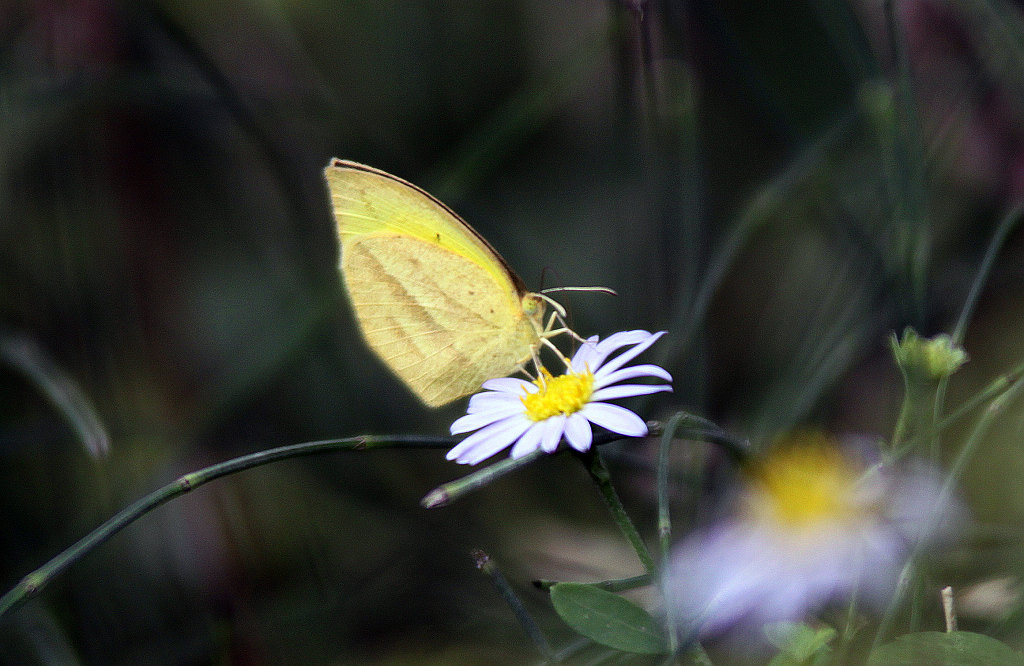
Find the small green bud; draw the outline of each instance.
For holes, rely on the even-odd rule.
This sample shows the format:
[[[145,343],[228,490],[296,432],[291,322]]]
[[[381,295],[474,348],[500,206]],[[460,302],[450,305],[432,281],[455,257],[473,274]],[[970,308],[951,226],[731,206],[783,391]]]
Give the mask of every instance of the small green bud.
[[[919,380],[935,382],[950,375],[960,368],[967,360],[967,355],[962,348],[953,344],[951,336],[942,333],[931,338],[921,338],[912,327],[907,327],[904,331],[901,339],[897,340],[895,333],[891,336],[890,341],[897,365],[908,380]]]

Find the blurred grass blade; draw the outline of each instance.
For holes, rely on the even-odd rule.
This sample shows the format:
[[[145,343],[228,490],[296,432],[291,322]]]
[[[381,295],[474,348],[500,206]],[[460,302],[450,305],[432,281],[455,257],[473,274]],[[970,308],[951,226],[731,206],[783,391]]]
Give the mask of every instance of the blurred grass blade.
[[[953,344],[957,345],[961,344],[974,311],[979,296],[988,278],[995,260],[1002,248],[1008,235],[1016,228],[1024,214],[1024,206],[1017,205],[1000,222],[988,245],[986,252],[962,309],[951,336]]]
[[[847,135],[854,124],[854,115],[848,114],[838,121],[814,143],[810,145],[786,169],[760,188],[751,198],[714,254],[692,303],[678,302],[670,309],[674,316],[666,328],[672,332],[671,344],[662,348],[658,364],[664,367],[676,367],[687,351],[697,332],[704,323],[711,301],[739,253],[753,234],[771,219],[772,215],[796,186],[827,165],[827,156]]]
[[[424,183],[429,183],[431,192],[442,201],[455,201],[486,177],[503,158],[516,152],[516,148],[545,123],[567,101],[576,97],[588,82],[599,73],[600,56],[607,48],[608,35],[602,31],[584,38],[581,44],[556,67],[552,68],[538,79],[530,82],[504,102],[496,111],[434,167],[433,171],[422,179]]]
[[[961,346],[968,325],[973,315],[980,294],[989,277],[994,263],[1011,231],[1017,227],[1024,213],[1024,207],[1017,205],[1000,222],[990,241],[983,259],[965,301],[951,335],[952,344]],[[933,409],[933,422],[937,424],[941,419],[945,406],[945,396],[950,376],[946,376],[941,379],[937,388]],[[932,444],[931,456],[938,461],[941,454],[941,432],[936,428]]]
[[[108,455],[110,447],[110,437],[95,408],[77,382],[55,363],[37,343],[26,335],[0,333],[0,358],[24,374],[50,401],[71,426],[88,453],[96,458]]]

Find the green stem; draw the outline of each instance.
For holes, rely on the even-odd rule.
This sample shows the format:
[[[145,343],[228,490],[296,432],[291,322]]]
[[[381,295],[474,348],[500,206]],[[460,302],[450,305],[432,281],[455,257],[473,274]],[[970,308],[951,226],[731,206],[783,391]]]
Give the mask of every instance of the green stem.
[[[733,462],[741,463],[749,456],[749,441],[736,438],[708,419],[686,412],[679,412],[682,416],[681,422],[677,428],[675,437],[679,439],[701,441],[717,445],[728,455]],[[663,426],[658,422],[649,422],[649,436],[661,436],[663,432]]]
[[[981,405],[994,399],[1011,388],[1024,374],[1024,362],[1016,366],[1007,373],[998,377],[987,386],[935,424],[935,431],[940,433]],[[924,440],[920,437],[911,437],[900,449],[893,448],[893,459],[900,459]]]
[[[989,243],[984,257],[973,282],[951,336],[953,346],[962,344],[967,326],[972,316],[981,291],[988,278],[994,263],[1008,235],[1021,221],[1024,216],[1024,207],[1016,206],[1005,216],[1000,221]]]
[[[909,383],[904,381],[904,398],[897,421],[895,425],[889,448],[894,451],[900,447],[904,438],[908,423],[911,417],[911,393]]]
[[[673,440],[682,422],[688,419],[688,415],[682,411],[671,417],[667,423],[661,436],[656,473],[656,486],[658,517],[658,531],[661,561],[663,566],[668,559],[671,545],[671,524],[669,494],[669,456]]]
[[[1024,208],[1016,206],[1000,221],[990,241],[983,259],[966,298],[957,321],[951,334],[951,341],[954,346],[962,345],[967,326],[972,316],[982,289],[987,280],[995,261],[1009,234],[1018,224],[1024,215]],[[934,420],[938,422],[944,409],[945,395],[949,379],[948,375],[940,380],[936,393],[933,410]],[[941,452],[941,442],[940,433],[936,432],[933,440],[932,459],[938,462]]]
[[[892,601],[876,632],[874,644],[878,645],[889,632],[894,621],[896,612],[903,602],[915,577],[915,565],[928,542],[929,537],[935,532],[946,511],[950,506],[958,482],[981,442],[985,438],[995,419],[1003,410],[1024,388],[1024,377],[1019,377],[1004,391],[992,400],[987,409],[978,420],[971,434],[951,466],[938,495],[931,516],[921,531],[915,547],[902,572]]]
[[[516,616],[524,630],[544,657],[548,659],[554,659],[554,652],[539,626],[533,618],[500,570],[483,550],[473,550],[472,556],[477,566],[491,581]]]
[[[123,509],[80,540],[22,579],[19,583],[0,598],[0,618],[12,612],[41,592],[51,580],[134,521],[167,502],[218,478],[281,460],[303,456],[336,451],[358,451],[382,448],[446,448],[452,445],[454,439],[447,437],[394,436],[361,436],[349,438],[316,441],[284,446],[248,454],[216,464],[182,476],[170,483],[146,495]]]
[[[424,496],[420,503],[422,507],[429,509],[446,506],[460,497],[481,487],[505,475],[515,471],[530,464],[547,453],[539,449],[517,459],[507,458],[469,474],[464,477],[437,487]]]
[[[647,573],[655,573],[655,563],[646,545],[643,541],[632,521],[626,512],[611,482],[610,474],[595,446],[588,451],[579,455],[591,477],[597,486],[619,529],[633,548]]]
[[[937,382],[930,382],[926,384],[920,384],[908,379],[905,383],[905,394],[903,406],[894,433],[893,442],[889,450],[894,450],[904,441],[908,438],[919,443],[922,448],[926,445],[930,445],[936,437],[937,427],[933,409],[936,392],[938,386]]]
[[[660,552],[660,559],[663,571],[668,564],[671,546],[671,525],[669,491],[669,456],[673,440],[680,425],[683,420],[688,420],[688,415],[680,411],[671,417],[665,426],[660,442],[656,476],[658,519],[658,529]],[[669,645],[669,652],[674,655],[678,649],[679,641],[676,620],[671,603],[666,603],[666,626]]]

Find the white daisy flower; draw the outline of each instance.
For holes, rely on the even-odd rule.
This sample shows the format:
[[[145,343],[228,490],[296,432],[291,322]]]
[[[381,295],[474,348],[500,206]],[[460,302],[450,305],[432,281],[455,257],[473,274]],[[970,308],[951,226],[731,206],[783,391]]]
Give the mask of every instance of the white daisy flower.
[[[616,333],[601,341],[595,336],[587,340],[574,355],[564,374],[553,376],[542,368],[542,377],[532,382],[516,378],[491,379],[483,384],[484,391],[471,398],[465,415],[451,425],[452,435],[476,431],[449,451],[446,458],[465,464],[476,464],[510,446],[512,458],[519,458],[538,449],[551,453],[556,450],[563,436],[571,447],[579,451],[588,451],[592,442],[591,423],[623,435],[638,437],[648,433],[644,420],[627,409],[603,401],[671,390],[671,386],[663,384],[617,384],[623,381],[645,376],[654,377],[671,382],[671,375],[659,366],[648,364],[622,367],[649,347],[665,333],[636,330]],[[612,353],[624,347],[633,347],[613,357]]]
[[[879,610],[892,596],[899,573],[918,540],[935,540],[962,516],[956,504],[938,507],[942,479],[929,468],[910,465],[896,469],[870,468],[864,461],[848,454],[822,433],[802,433],[776,446],[747,472],[734,513],[686,538],[675,550],[666,572],[665,593],[676,619],[688,637],[704,637],[735,629],[756,630],[768,623],[797,620],[831,602],[844,602],[856,596],[861,607]],[[940,527],[934,513],[945,509],[945,530],[924,531],[929,524]]]

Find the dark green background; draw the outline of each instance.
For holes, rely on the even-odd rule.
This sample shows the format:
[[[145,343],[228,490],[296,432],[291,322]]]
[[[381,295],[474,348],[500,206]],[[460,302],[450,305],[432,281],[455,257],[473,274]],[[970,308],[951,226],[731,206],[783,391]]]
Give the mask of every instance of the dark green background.
[[[38,386],[10,361],[0,368],[0,583],[5,589],[135,498],[187,471],[263,447],[371,432],[443,434],[464,404],[433,413],[420,407],[360,342],[336,274],[337,248],[321,170],[332,156],[365,162],[417,183],[450,204],[499,249],[530,287],[600,284],[620,295],[565,295],[575,330],[587,335],[633,328],[671,331],[648,355],[675,375],[675,393],[643,404],[646,419],[689,408],[757,444],[801,423],[883,438],[891,432],[902,390],[886,348],[886,334],[912,324],[925,335],[952,329],[995,225],[1024,194],[1024,33],[1019,10],[1000,2],[898,3],[895,42],[878,3],[662,2],[604,2],[213,1],[203,2],[6,1],[0,8],[0,334],[8,351],[27,339],[86,394],[111,436],[109,456],[91,456]],[[430,489],[467,471],[427,451],[351,453],[281,463],[217,482],[158,510],[98,549],[0,627],[0,662],[80,663],[519,663],[536,655],[487,580],[475,570],[468,552],[481,546],[499,562],[557,645],[571,638],[528,582],[537,577],[589,580],[639,573],[580,466],[565,456],[551,458],[445,509],[425,511],[417,503]],[[1022,466],[1020,406],[1012,406],[979,453],[965,483],[982,535],[950,567],[956,583],[1019,573]],[[1021,235],[1013,233],[992,274],[965,343],[972,360],[949,391],[954,406],[1024,355]],[[646,535],[654,539],[651,444],[631,443],[608,453],[625,499]],[[690,520],[694,492],[680,481],[680,529]],[[693,443],[681,469],[721,454]]]

